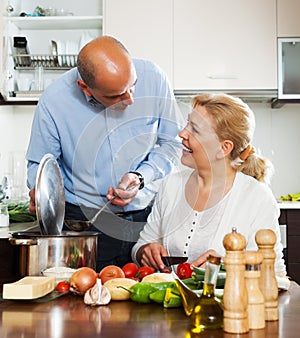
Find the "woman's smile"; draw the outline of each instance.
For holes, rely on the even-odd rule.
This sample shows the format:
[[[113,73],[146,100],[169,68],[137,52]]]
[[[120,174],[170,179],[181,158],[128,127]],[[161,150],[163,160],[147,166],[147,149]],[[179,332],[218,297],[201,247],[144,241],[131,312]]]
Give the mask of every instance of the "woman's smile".
[[[183,147],[182,152],[182,156],[185,157],[191,154],[192,153],[194,152],[189,148],[183,144],[182,143]]]

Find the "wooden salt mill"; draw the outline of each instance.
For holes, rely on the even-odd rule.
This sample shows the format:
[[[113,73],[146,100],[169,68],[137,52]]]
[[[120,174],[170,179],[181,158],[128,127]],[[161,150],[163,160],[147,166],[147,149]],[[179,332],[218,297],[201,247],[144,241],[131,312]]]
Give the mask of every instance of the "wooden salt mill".
[[[246,285],[248,296],[248,315],[249,329],[261,329],[265,327],[265,314],[264,297],[259,287],[260,272],[261,268],[261,264],[263,260],[263,256],[257,251],[246,251],[245,254],[246,267],[245,274]]]
[[[246,240],[244,236],[237,232],[236,228],[232,228],[232,233],[226,234],[223,240],[223,245],[226,250],[226,254],[224,258],[224,262],[226,270],[226,279],[224,289],[223,302],[224,306],[223,329],[225,332],[232,333],[245,333],[249,331],[248,315],[247,310],[248,299],[245,278],[245,254]]]
[[[279,319],[278,311],[278,288],[277,281],[275,275],[274,265],[276,256],[276,254],[274,250],[274,246],[276,242],[276,235],[274,231],[270,229],[264,229],[257,231],[255,236],[255,240],[258,246],[259,250],[263,257],[263,261],[261,267],[261,274],[259,282],[260,289],[264,297],[265,307],[265,321],[274,321]]]

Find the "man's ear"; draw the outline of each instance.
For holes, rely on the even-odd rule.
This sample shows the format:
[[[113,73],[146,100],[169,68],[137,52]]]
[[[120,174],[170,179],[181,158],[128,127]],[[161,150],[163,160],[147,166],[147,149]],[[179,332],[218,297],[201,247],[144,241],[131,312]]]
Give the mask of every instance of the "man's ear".
[[[221,147],[217,154],[217,158],[220,159],[221,159],[228,156],[231,152],[233,148],[233,142],[229,140],[224,140],[226,141],[222,141],[220,144]]]
[[[84,81],[79,79],[78,81],[77,79],[77,83],[80,89],[88,96],[92,96],[92,95],[88,89],[88,87]]]

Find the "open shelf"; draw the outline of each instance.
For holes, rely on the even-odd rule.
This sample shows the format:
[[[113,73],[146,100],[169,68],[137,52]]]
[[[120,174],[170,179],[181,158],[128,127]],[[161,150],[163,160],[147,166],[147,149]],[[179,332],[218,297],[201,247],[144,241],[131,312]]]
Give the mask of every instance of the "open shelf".
[[[42,30],[47,30],[70,29],[99,29],[102,27],[102,23],[103,17],[101,16],[37,16],[35,17],[5,17],[6,20],[15,24],[19,29]]]

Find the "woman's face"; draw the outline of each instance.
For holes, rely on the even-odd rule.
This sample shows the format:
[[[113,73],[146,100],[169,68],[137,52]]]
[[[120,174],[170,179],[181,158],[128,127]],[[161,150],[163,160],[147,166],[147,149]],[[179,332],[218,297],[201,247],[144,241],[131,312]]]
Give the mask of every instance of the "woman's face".
[[[213,128],[213,121],[206,111],[206,108],[202,106],[197,106],[189,115],[187,124],[185,128],[179,132],[179,137],[181,137],[183,146],[184,146],[181,159],[182,164],[192,168],[210,168],[217,158],[217,154],[221,149],[221,144]]]

